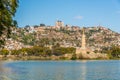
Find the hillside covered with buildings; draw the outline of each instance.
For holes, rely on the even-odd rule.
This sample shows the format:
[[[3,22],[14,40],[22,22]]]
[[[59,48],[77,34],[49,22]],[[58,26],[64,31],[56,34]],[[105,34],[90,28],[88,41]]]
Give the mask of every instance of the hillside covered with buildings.
[[[11,35],[11,38],[6,40],[6,44],[5,48],[9,49],[13,49],[18,48],[18,49],[23,47],[40,46],[46,46],[50,47],[55,45],[57,44],[62,47],[81,47],[82,29],[83,27],[75,26],[64,25],[62,21],[57,21],[55,26],[45,26],[45,24],[43,24],[32,26],[26,26],[23,28],[14,28]],[[120,46],[120,34],[109,29],[101,26],[95,26],[93,27],[84,27],[84,30],[85,28],[86,42],[87,43],[86,45],[94,51],[95,50],[100,51],[104,48],[108,48],[112,46],[112,45],[116,45]]]
[[[44,24],[37,25],[33,26],[30,26],[28,25],[22,28],[13,28],[12,31],[11,38],[7,39],[6,39],[4,47],[5,50],[12,50],[13,54],[18,54],[21,52],[17,51],[17,52],[14,50],[19,50],[23,51],[22,54],[24,53],[25,56],[26,52],[31,55],[31,54],[33,55],[35,53],[45,53],[48,55],[54,55],[52,54],[59,55],[69,53],[76,53],[76,50],[81,47],[82,47],[82,36],[83,30],[84,28],[85,42],[85,46],[88,48],[86,49],[91,51],[86,53],[89,54],[90,52],[99,53],[106,53],[106,50],[110,50],[112,46],[118,46],[120,49],[120,33],[115,32],[109,29],[102,26],[84,27],[75,26],[65,25],[64,24],[62,21],[57,21],[54,26],[47,26]],[[31,49],[33,51],[28,51]],[[73,54],[72,57],[74,56]],[[7,52],[6,53],[7,55]]]

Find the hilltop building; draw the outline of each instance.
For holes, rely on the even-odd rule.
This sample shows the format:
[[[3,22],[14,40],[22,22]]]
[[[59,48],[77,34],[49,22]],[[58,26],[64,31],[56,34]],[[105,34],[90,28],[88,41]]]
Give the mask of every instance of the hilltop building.
[[[55,27],[59,29],[63,27],[64,27],[64,23],[63,22],[58,20],[55,24]]]

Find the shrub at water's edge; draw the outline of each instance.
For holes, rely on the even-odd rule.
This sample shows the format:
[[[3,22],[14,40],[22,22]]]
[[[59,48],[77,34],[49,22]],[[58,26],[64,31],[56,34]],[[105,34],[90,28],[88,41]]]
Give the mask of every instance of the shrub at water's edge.
[[[113,46],[108,50],[106,50],[106,52],[108,55],[110,59],[120,59],[120,46]]]
[[[57,59],[57,58],[61,59],[65,59],[64,55],[67,54],[72,54],[70,55],[75,54],[75,51],[76,49],[72,47],[66,47],[68,48],[62,47],[55,47],[51,49],[47,47],[33,46],[35,47],[29,48],[24,48],[17,50],[13,50],[7,51],[9,50],[4,49],[0,51],[0,55],[5,59],[7,57],[11,55],[12,57],[13,55],[15,59],[16,56],[18,60],[20,57],[20,59],[24,58],[33,59],[49,59],[53,58]]]
[[[13,50],[7,51],[9,50],[4,49],[0,51],[0,59],[6,59],[10,58],[13,59],[17,60],[15,59],[22,60],[20,59],[25,60],[69,60],[84,59],[88,59],[90,58],[85,58],[79,55],[79,56],[75,54],[76,49],[72,47],[66,47],[68,48],[62,47],[53,47],[51,50],[49,47],[45,47],[35,46],[34,47],[28,48],[24,48],[17,50]],[[109,50],[103,51],[108,54],[109,59],[120,59],[120,48],[117,46],[112,46]],[[104,58],[100,57],[102,58],[94,58],[97,59],[106,59]],[[102,54],[104,54],[103,52]]]

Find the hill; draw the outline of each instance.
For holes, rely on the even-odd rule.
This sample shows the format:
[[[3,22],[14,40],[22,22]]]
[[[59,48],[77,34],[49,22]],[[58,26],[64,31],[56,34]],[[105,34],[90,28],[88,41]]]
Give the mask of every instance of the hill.
[[[11,40],[9,38],[9,42],[11,41],[16,42],[15,41],[18,42],[19,42],[21,45],[22,43],[24,48],[26,45],[30,47],[31,46],[44,46],[48,47],[56,45],[58,45],[62,47],[81,47],[81,40],[82,32],[82,28],[81,28],[77,26],[68,27],[66,26],[67,27],[62,27],[58,29],[59,28],[54,27],[42,26],[35,26],[33,27],[17,28],[13,30],[11,36]],[[94,51],[101,51],[107,48],[107,49],[111,47],[113,45],[115,45],[120,46],[120,34],[109,29],[104,27],[98,26],[96,27],[85,27],[86,42],[87,44],[86,46],[90,48]],[[14,41],[12,40],[16,40]],[[14,46],[13,47],[14,49]]]

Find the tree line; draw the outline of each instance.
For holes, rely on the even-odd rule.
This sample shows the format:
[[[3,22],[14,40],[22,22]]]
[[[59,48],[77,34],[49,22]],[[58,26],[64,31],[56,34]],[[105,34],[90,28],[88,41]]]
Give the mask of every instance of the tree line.
[[[51,55],[60,56],[66,54],[74,54],[76,50],[75,48],[71,47],[66,47],[68,48],[64,47],[58,47],[50,49],[49,47],[42,47],[38,46],[34,46],[30,48],[24,48],[17,50],[9,50],[3,49],[0,51],[0,55],[10,55],[23,56],[53,56]]]

